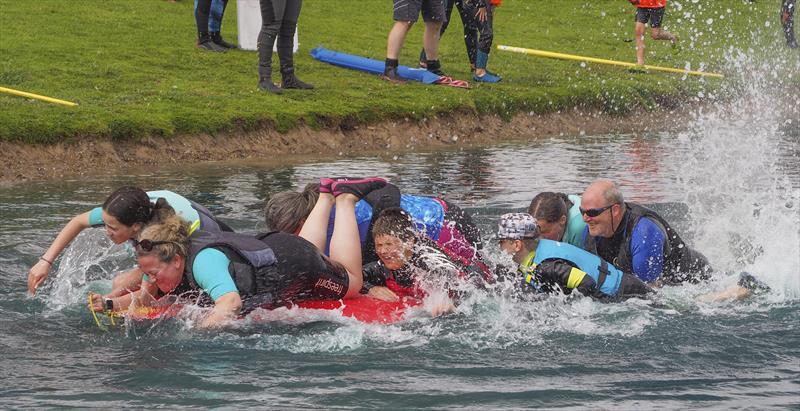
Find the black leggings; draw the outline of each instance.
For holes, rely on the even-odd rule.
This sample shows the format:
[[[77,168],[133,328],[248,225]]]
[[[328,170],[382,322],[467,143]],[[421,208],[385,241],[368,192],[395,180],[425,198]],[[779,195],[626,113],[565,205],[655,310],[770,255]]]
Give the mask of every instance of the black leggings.
[[[273,47],[277,37],[277,50],[280,60],[282,73],[293,68],[293,38],[302,5],[302,0],[260,0],[262,27],[258,38],[259,66],[267,66],[271,65]]]
[[[474,66],[477,58],[477,50],[486,54],[490,53],[493,41],[493,15],[494,7],[490,4],[486,6],[487,16],[486,21],[482,22],[478,21],[476,14],[478,9],[475,5],[475,0],[446,0],[445,16],[445,20],[440,30],[440,37],[444,34],[450,23],[454,6],[457,8],[464,28],[464,39],[467,52],[470,63]],[[420,56],[420,61],[426,61],[424,48]]]
[[[195,13],[197,29],[199,33],[205,33],[209,32],[208,21],[209,23],[209,15],[211,10],[211,6],[212,0],[197,0],[197,8]],[[222,0],[223,4],[223,10],[227,6],[228,0]]]
[[[794,12],[796,7],[795,0],[784,0],[781,12],[781,16],[783,27],[787,43],[792,44],[796,44],[796,40],[794,30]],[[783,22],[783,16],[785,14],[787,15],[787,19]]]

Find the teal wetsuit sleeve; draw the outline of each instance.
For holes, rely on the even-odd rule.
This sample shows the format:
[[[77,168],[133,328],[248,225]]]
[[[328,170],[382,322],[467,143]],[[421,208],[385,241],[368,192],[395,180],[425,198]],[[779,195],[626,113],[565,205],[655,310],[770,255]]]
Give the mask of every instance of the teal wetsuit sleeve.
[[[580,196],[574,195],[569,195],[568,198],[575,204],[568,210],[567,225],[562,241],[573,245],[582,249],[584,240],[584,232],[586,228],[586,224],[583,220],[582,215],[579,210],[581,202]]]
[[[94,207],[89,213],[89,225],[93,227],[103,226],[104,222],[102,218],[102,207]]]
[[[212,299],[216,301],[220,297],[231,292],[239,292],[229,271],[230,260],[224,253],[216,249],[208,248],[201,251],[196,257],[193,263],[192,268],[195,280],[200,287],[210,295]]]

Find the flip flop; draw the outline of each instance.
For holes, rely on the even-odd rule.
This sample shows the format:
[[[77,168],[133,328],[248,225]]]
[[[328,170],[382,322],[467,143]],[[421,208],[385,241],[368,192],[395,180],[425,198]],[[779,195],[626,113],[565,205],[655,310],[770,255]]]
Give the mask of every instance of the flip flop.
[[[438,79],[434,84],[445,85],[458,88],[463,88],[468,89],[471,87],[467,81],[454,79],[448,76],[443,76]]]

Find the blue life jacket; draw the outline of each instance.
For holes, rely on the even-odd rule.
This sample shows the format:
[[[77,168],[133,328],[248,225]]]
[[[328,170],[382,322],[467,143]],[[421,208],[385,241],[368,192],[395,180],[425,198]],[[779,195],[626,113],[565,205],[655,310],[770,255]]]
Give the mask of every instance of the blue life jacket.
[[[609,296],[617,296],[623,275],[623,272],[594,254],[569,244],[545,239],[540,239],[536,249],[535,256],[533,261],[534,265],[538,265],[542,262],[549,259],[561,259],[571,263],[591,277],[600,291]]]

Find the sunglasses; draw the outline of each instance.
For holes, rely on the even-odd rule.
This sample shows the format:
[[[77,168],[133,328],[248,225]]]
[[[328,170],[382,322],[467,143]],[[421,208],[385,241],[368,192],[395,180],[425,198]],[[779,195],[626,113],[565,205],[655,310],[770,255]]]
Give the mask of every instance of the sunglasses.
[[[614,204],[612,204],[607,206],[599,208],[584,209],[579,207],[579,210],[582,215],[585,215],[592,218],[596,217],[600,215],[607,210],[614,206]]]
[[[140,241],[134,239],[133,242],[134,247],[136,247],[144,251],[149,252],[156,246],[166,244],[174,244],[180,247],[181,245],[174,241],[156,241],[145,239]]]

